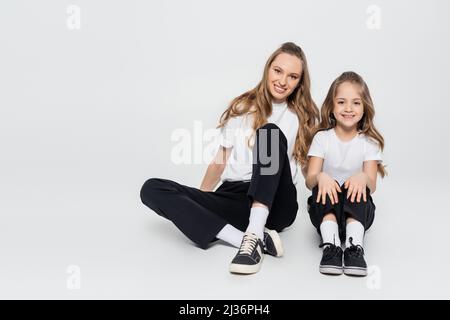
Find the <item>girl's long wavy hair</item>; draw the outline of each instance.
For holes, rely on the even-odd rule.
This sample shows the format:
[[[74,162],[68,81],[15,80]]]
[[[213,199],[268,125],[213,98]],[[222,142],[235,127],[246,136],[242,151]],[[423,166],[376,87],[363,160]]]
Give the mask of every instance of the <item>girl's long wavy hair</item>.
[[[315,127],[319,118],[319,111],[310,94],[310,79],[306,57],[302,49],[292,42],[285,43],[272,54],[266,62],[262,79],[254,89],[246,92],[232,100],[229,106],[220,117],[220,123],[216,128],[223,128],[230,118],[246,114],[254,114],[252,129],[253,129],[252,137],[254,136],[257,129],[265,124],[272,113],[272,96],[269,90],[267,83],[268,76],[271,65],[277,56],[282,53],[286,53],[298,57],[302,64],[302,71],[299,82],[297,86],[287,99],[287,104],[289,109],[295,112],[299,120],[299,128],[297,134],[293,153],[296,161],[303,167],[307,164],[307,153],[313,137]],[[251,138],[247,141],[248,148],[252,147],[250,142]]]
[[[342,83],[347,82],[358,85],[360,88],[360,96],[363,106],[363,117],[358,123],[358,131],[368,137],[377,142],[382,151],[384,148],[384,139],[377,129],[375,127],[373,120],[375,115],[375,111],[368,86],[367,85],[361,76],[354,72],[350,71],[343,73],[336,79],[332,83],[321,109],[321,121],[316,131],[327,130],[336,127],[336,120],[333,114],[334,105],[334,101],[339,87]],[[384,165],[378,164],[377,170],[383,178],[387,173]]]

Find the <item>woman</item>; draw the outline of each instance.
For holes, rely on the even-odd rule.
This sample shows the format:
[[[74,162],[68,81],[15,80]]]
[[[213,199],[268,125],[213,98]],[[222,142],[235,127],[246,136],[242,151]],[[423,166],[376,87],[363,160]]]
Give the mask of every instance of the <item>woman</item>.
[[[230,264],[230,273],[249,274],[258,272],[265,253],[275,256],[281,256],[284,252],[278,232],[289,226],[294,222],[298,208],[296,186],[299,163],[304,171],[307,161],[307,153],[319,112],[310,95],[310,80],[306,58],[302,49],[293,43],[285,43],[270,56],[265,66],[262,80],[255,88],[241,95],[233,100],[220,119],[221,137],[220,147],[204,176],[200,189],[189,187],[167,179],[153,178],[146,181],[141,190],[141,198],[143,203],[160,215],[170,220],[188,237],[202,248],[206,248],[213,240],[220,239],[240,249]],[[223,182],[216,191],[212,191],[219,182]]]

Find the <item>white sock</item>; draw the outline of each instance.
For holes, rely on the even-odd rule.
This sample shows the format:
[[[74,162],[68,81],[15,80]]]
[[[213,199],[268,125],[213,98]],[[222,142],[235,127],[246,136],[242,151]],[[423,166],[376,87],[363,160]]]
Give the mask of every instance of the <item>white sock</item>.
[[[244,233],[233,226],[229,224],[226,224],[216,236],[217,238],[226,242],[238,248],[240,247],[243,237]]]
[[[350,245],[349,238],[352,237],[352,243],[355,245],[359,245],[363,248],[363,241],[365,229],[363,225],[358,221],[353,221],[349,223],[348,223],[346,227],[346,248],[350,247]]]
[[[259,207],[252,207],[250,211],[249,225],[248,226],[246,232],[250,232],[256,234],[262,241],[264,238],[264,230],[265,226],[269,213],[269,212],[268,208],[257,206]]]
[[[339,247],[341,246],[341,242],[339,236],[338,226],[337,222],[333,221],[328,220],[321,222],[320,229],[323,243],[330,243],[334,244]]]

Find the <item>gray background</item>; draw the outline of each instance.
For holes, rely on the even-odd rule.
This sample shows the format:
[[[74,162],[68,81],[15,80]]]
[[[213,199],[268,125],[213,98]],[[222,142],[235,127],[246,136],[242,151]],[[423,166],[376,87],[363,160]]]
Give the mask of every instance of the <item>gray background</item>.
[[[449,187],[448,119],[450,115],[448,99],[450,3],[446,1],[236,1],[81,1],[10,1],[0,3],[0,180],[0,298],[81,298],[212,299],[389,298],[449,298],[450,276],[446,270],[450,262],[447,246],[450,217],[447,203]],[[201,121],[204,128],[212,128],[231,99],[254,86],[260,80],[264,64],[271,53],[284,41],[294,41],[305,49],[310,67],[313,97],[320,106],[332,80],[345,70],[353,70],[361,74],[369,85],[376,108],[376,124],[386,139],[385,159],[390,176],[379,183],[374,198],[377,208],[375,223],[366,238],[366,258],[370,267],[378,269],[367,278],[329,277],[318,274],[319,240],[304,209],[308,193],[301,179],[298,185],[299,212],[295,225],[281,234],[287,254],[281,260],[267,256],[259,273],[248,278],[228,274],[228,264],[237,250],[218,244],[205,251],[196,247],[169,222],[162,219],[140,203],[139,189],[148,177],[162,177],[198,188],[207,164],[174,165],[171,161],[172,131],[182,128],[193,131],[194,121]],[[69,30],[67,7],[72,4],[81,7],[81,30]],[[377,5],[381,11],[381,28],[374,30],[367,27],[369,5]],[[74,290],[67,286],[69,265],[79,266],[81,287]]]

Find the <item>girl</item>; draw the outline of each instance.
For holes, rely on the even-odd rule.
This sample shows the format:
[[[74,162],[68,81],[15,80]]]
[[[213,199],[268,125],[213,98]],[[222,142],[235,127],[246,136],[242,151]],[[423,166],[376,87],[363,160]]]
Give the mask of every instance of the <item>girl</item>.
[[[278,233],[293,223],[298,209],[296,187],[297,171],[297,162],[304,168],[309,144],[319,116],[319,112],[310,95],[310,80],[306,58],[302,49],[293,43],[285,43],[271,55],[265,66],[262,80],[255,88],[235,98],[222,115],[218,128],[221,128],[221,140],[218,152],[208,167],[199,189],[182,185],[173,181],[157,178],[147,179],[141,190],[141,198],[143,203],[160,215],[172,221],[185,235],[202,248],[206,248],[212,241],[220,239],[238,248],[238,252],[230,264],[230,273],[250,274],[259,271],[264,252],[277,257],[283,255],[283,248]],[[221,179],[222,183],[216,191],[212,191]]]
[[[384,140],[373,124],[374,108],[368,87],[362,78],[354,72],[345,72],[333,82],[321,109],[321,122],[312,142],[308,155],[309,159],[306,185],[312,192],[312,196],[308,198],[308,210],[311,221],[322,237],[323,256],[319,268],[320,272],[327,274],[343,274],[365,276],[367,272],[367,266],[364,257],[363,242],[364,232],[373,224],[375,207],[371,195],[376,189],[377,170],[383,178],[386,173],[382,164],[381,152],[384,147]],[[341,242],[345,239],[345,252],[341,248]]]

